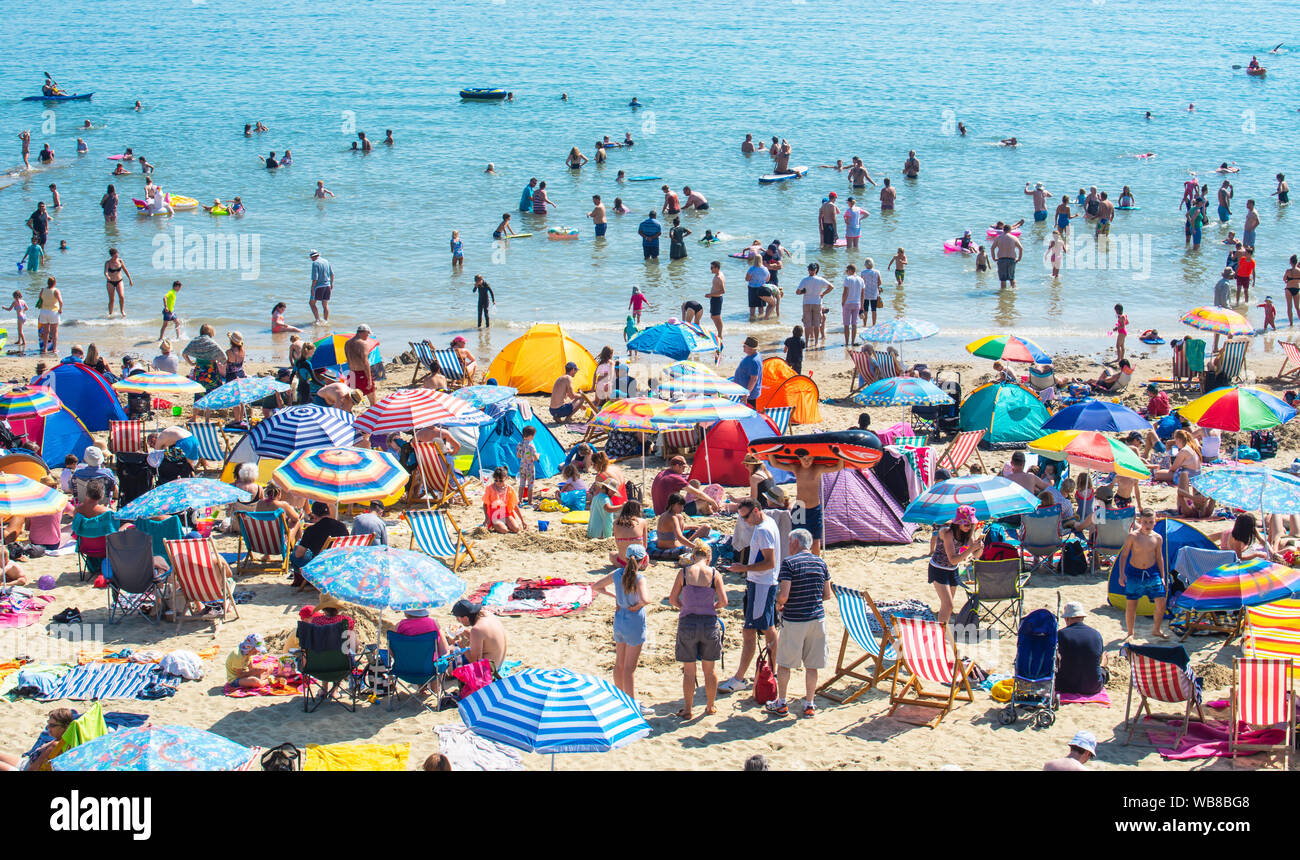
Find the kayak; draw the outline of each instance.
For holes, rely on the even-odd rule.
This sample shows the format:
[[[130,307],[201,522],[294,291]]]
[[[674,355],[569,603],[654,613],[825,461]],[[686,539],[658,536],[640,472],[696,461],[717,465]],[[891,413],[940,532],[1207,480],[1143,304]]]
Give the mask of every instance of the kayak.
[[[82,94],[69,94],[49,96],[41,95],[24,97],[22,101],[29,102],[40,101],[55,102],[64,101],[87,100],[91,99],[94,92]]]
[[[659,176],[638,176],[628,178],[627,181],[631,182],[654,181],[659,181],[663,178]]]
[[[879,438],[872,431],[856,429],[843,431],[802,435],[765,437],[752,440],[747,449],[761,460],[783,466],[798,465],[801,456],[811,456],[816,466],[830,466],[843,465],[853,468],[865,469],[874,467],[882,457],[883,449]]]
[[[466,88],[459,91],[460,98],[464,100],[495,101],[504,100],[507,96],[507,90],[496,88]]]
[[[1253,69],[1248,68],[1246,71],[1248,75],[1260,77],[1265,77],[1267,69],[1260,67]]]
[[[801,177],[809,171],[809,166],[799,166],[791,169],[795,172],[784,174],[767,174],[759,177],[759,183],[771,183],[782,182],[787,180]]]

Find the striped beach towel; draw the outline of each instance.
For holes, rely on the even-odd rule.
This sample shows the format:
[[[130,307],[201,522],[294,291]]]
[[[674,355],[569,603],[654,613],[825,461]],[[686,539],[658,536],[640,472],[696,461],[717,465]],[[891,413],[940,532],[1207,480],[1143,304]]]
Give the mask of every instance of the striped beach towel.
[[[164,676],[156,664],[94,662],[78,666],[61,678],[57,686],[47,699],[95,700],[136,698],[140,691],[152,682],[162,680]]]

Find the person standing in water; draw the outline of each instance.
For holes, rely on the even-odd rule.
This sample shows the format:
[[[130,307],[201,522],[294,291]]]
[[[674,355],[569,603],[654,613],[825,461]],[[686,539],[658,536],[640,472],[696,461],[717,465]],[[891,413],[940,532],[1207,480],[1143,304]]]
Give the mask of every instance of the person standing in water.
[[[129,285],[133,287],[133,281],[127,268],[119,256],[116,248],[110,248],[109,257],[104,266],[108,296],[108,315],[112,317],[115,297],[120,308],[123,317],[125,317],[125,292],[122,283],[124,275]]]
[[[477,327],[481,328],[486,324],[490,328],[490,321],[489,306],[495,306],[495,297],[491,287],[480,275],[475,275],[472,291],[477,295]]]
[[[903,167],[903,174],[905,178],[914,179],[919,175],[920,166],[914,150],[909,150],[908,156]]]
[[[61,294],[56,285],[56,278],[48,277],[46,286],[39,295],[37,305],[39,309],[38,318],[38,336],[41,354],[57,354],[58,329],[60,321],[60,315],[63,307]]]
[[[1027,182],[1024,188],[1024,194],[1032,196],[1033,200],[1033,215],[1036,222],[1046,221],[1048,216],[1047,209],[1047,201],[1051,194],[1045,188],[1042,182],[1038,182],[1032,190]]]
[[[311,261],[311,281],[309,289],[309,306],[313,314],[315,324],[320,324],[322,320],[321,314],[317,308],[318,300],[322,305],[324,322],[329,323],[329,302],[331,298],[334,284],[334,276],[331,266],[328,261],[321,257],[317,250],[313,249],[308,253]]]
[[[595,236],[602,237],[606,235],[607,226],[606,215],[606,208],[602,202],[600,195],[593,195],[592,199],[593,203],[593,209],[586,215],[593,220]]]

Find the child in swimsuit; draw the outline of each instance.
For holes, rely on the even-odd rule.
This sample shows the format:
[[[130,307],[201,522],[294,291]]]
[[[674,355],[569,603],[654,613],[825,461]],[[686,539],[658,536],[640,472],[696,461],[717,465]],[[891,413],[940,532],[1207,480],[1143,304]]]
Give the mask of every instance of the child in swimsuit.
[[[300,332],[302,329],[286,324],[284,316],[288,306],[283,302],[279,302],[273,308],[271,315],[271,327],[272,333],[291,332]]]
[[[1116,326],[1111,331],[1116,334],[1116,339],[1117,361],[1123,361],[1126,336],[1129,320],[1123,309],[1122,304],[1116,304],[1114,308],[1117,318]]]
[[[3,310],[14,310],[16,315],[17,337],[16,347],[20,350],[25,350],[26,344],[23,328],[27,318],[28,305],[23,299],[22,291],[16,289],[12,294],[13,301],[10,306],[6,306]]]
[[[1119,585],[1125,590],[1126,604],[1126,640],[1134,635],[1137,604],[1142,597],[1147,597],[1155,603],[1155,611],[1153,617],[1153,636],[1164,639],[1169,637],[1159,629],[1164,616],[1166,599],[1162,545],[1163,539],[1153,531],[1156,521],[1153,510],[1143,510],[1138,519],[1139,531],[1130,533],[1114,565],[1120,570]]]

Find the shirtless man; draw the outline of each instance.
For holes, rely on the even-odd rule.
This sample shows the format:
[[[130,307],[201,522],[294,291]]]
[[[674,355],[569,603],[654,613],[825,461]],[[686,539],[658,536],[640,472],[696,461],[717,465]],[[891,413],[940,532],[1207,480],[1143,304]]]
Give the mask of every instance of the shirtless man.
[[[606,235],[607,228],[606,213],[606,208],[602,202],[600,195],[593,195],[592,199],[593,203],[593,209],[586,215],[593,220],[595,237],[602,237]],[[505,220],[501,226],[507,226]],[[498,226],[498,232],[502,229]]]
[[[358,131],[358,136],[360,144],[360,148],[362,152],[369,152],[373,150],[373,145],[364,132]]]
[[[500,669],[506,658],[508,643],[506,631],[499,619],[492,615],[484,614],[481,604],[462,599],[452,607],[452,615],[460,623],[468,628],[455,637],[456,645],[470,649],[465,655],[467,665],[486,658],[492,665],[494,672]]]
[[[856,189],[864,188],[869,181],[873,186],[876,185],[875,181],[871,178],[868,171],[859,157],[853,156],[852,163],[848,170],[848,179],[851,186]]]
[[[355,334],[344,343],[345,358],[352,375],[356,389],[367,397],[372,406],[377,402],[377,396],[369,360],[370,353],[377,346],[377,342],[370,338],[371,330],[369,326],[363,323],[357,327]]]
[[[353,408],[364,399],[364,394],[358,390],[354,390],[342,381],[329,384],[320,388],[315,395],[323,405],[351,412]]]
[[[171,426],[160,432],[151,433],[146,436],[146,441],[150,448],[154,450],[164,451],[168,448],[173,446],[179,449],[196,469],[201,465],[202,457],[197,440],[188,429],[178,426]]]
[[[821,245],[833,247],[838,238],[837,231],[837,222],[839,215],[839,209],[836,204],[837,192],[830,192],[829,197],[823,201],[819,209],[818,218],[818,227]]]
[[[903,174],[905,178],[915,178],[919,175],[920,166],[914,150],[909,150],[908,156],[903,167]]]
[[[1016,288],[1015,271],[1016,263],[1023,257],[1023,248],[1018,238],[1005,231],[991,241],[992,254],[997,264],[1000,287],[1005,288],[1009,281],[1011,288]]]
[[[1168,635],[1160,629],[1165,610],[1166,594],[1164,561],[1162,549],[1163,539],[1153,531],[1157,519],[1152,510],[1142,510],[1138,520],[1139,530],[1131,532],[1114,564],[1119,571],[1119,586],[1124,589],[1126,598],[1125,622],[1127,634],[1125,640],[1134,637],[1137,605],[1139,599],[1144,596],[1150,598],[1156,607],[1153,617],[1153,636],[1162,639],[1167,639]]]
[[[880,207],[882,212],[885,211],[894,210],[896,198],[896,190],[891,184],[891,180],[887,177],[883,179],[883,186],[880,191]]]
[[[669,185],[662,185],[661,190],[664,194],[663,203],[661,207],[661,212],[666,215],[672,215],[680,212],[681,208],[678,195],[670,189]]]
[[[318,180],[314,194],[315,197],[320,198],[335,197],[335,193],[324,187],[323,180]]]
[[[1245,246],[1252,249],[1255,245],[1255,239],[1256,231],[1260,222],[1260,219],[1255,208],[1255,203],[1254,199],[1248,199],[1246,203],[1247,212],[1244,223],[1242,240]]]
[[[722,310],[723,297],[725,293],[725,277],[722,273],[720,261],[711,261],[710,266],[712,274],[711,290],[705,296],[709,301],[709,313],[718,333],[720,341],[723,335]]]
[[[811,552],[815,555],[821,555],[823,531],[822,488],[822,476],[841,470],[844,464],[842,460],[835,466],[817,466],[812,455],[804,454],[800,456],[799,463],[790,468],[796,479],[796,491],[797,503],[791,512],[793,526],[806,528],[812,536],[813,540]]]
[[[681,210],[695,209],[698,212],[703,212],[708,210],[709,206],[707,199],[697,191],[692,190],[689,186],[685,186],[682,190],[685,200]]]
[[[1109,234],[1110,225],[1113,221],[1115,208],[1114,203],[1109,200],[1107,192],[1102,191],[1099,196],[1097,212],[1098,222],[1095,234],[1095,238]]]
[[[752,139],[752,134],[746,134],[744,140],[741,145],[741,150],[742,154],[751,154],[755,152],[755,146]]]
[[[1033,190],[1027,182],[1024,188],[1024,194],[1032,196],[1033,200],[1034,218],[1036,222],[1046,221],[1048,216],[1047,209],[1047,202],[1052,193],[1045,189],[1044,185],[1041,183],[1035,183]]]
[[[557,379],[553,387],[549,407],[553,420],[560,422],[572,416],[578,405],[582,400],[582,395],[575,390],[573,381],[578,371],[578,365],[573,362],[568,362],[565,367],[565,373]]]

